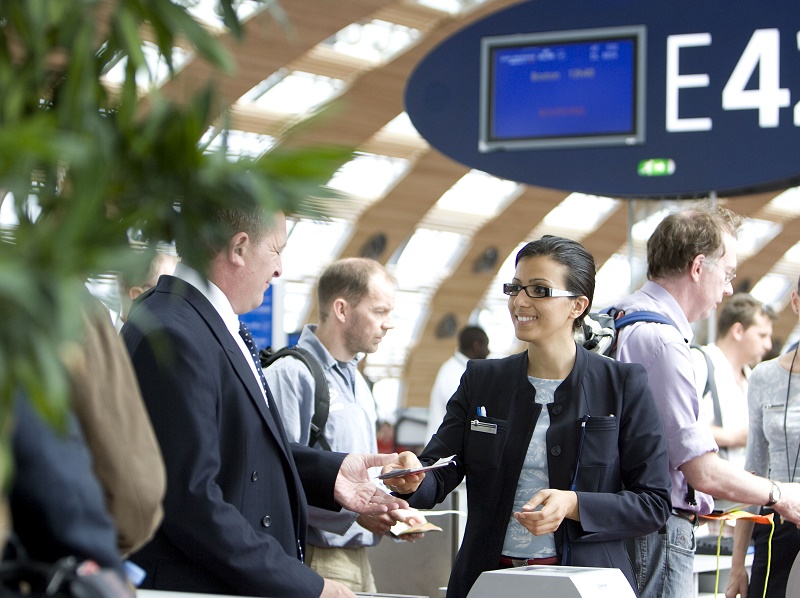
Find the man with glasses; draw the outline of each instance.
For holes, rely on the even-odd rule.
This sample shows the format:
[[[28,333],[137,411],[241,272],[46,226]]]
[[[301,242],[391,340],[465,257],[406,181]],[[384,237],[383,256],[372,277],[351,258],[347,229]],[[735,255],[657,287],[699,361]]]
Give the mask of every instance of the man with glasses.
[[[800,521],[800,485],[776,483],[750,474],[719,457],[717,445],[708,426],[697,419],[700,409],[690,345],[693,334],[690,323],[707,318],[722,300],[733,292],[731,282],[735,278],[737,233],[742,219],[726,208],[705,206],[670,214],[658,226],[647,243],[648,280],[641,289],[618,303],[616,307],[623,312],[650,311],[660,313],[671,321],[673,325],[649,322],[635,323],[620,330],[615,357],[622,362],[640,363],[646,368],[656,404],[664,423],[668,446],[672,487],[672,513],[665,530],[635,539],[630,547],[640,595],[644,598],[692,598],[694,594],[693,574],[694,532],[699,516],[709,514],[714,508],[713,496],[739,503],[770,506],[791,521]]]

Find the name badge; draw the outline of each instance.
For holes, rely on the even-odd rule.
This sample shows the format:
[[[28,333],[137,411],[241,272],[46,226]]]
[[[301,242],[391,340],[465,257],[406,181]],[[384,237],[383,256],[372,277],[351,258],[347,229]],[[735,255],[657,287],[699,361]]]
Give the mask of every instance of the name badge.
[[[493,434],[497,434],[497,425],[490,423],[482,422],[476,419],[471,421],[471,431]]]

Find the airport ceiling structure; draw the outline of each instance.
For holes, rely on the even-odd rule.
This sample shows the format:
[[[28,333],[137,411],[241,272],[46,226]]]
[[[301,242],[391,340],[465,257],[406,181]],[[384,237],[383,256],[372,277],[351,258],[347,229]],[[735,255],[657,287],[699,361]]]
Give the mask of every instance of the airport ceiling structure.
[[[144,80],[142,86],[159,85],[162,94],[179,99],[215,80],[220,94],[221,118],[207,136],[212,145],[226,134],[230,152],[257,155],[277,146],[342,145],[356,148],[357,154],[329,183],[344,197],[325,206],[326,218],[320,221],[291,217],[283,275],[276,285],[282,295],[284,327],[288,333],[315,319],[314,293],[316,276],[327,263],[339,257],[366,255],[386,264],[399,281],[394,328],[384,339],[379,350],[366,358],[365,374],[375,382],[375,394],[384,416],[397,407],[426,406],[437,369],[455,350],[457,330],[471,322],[488,330],[493,357],[518,351],[500,284],[513,276],[513,256],[522,244],[543,234],[560,234],[580,241],[594,254],[599,269],[594,309],[608,306],[643,282],[645,242],[665,213],[688,202],[619,199],[589,196],[519,184],[472,170],[435,151],[416,132],[404,112],[403,98],[406,81],[420,60],[439,43],[474,21],[516,3],[511,0],[277,0],[262,2],[243,1],[239,8],[247,19],[243,41],[225,41],[239,68],[233,76],[221,76],[186,52],[175,49],[179,70],[172,79]],[[788,303],[800,271],[800,194],[795,188],[732,198],[713,198],[747,218],[740,240],[735,291],[750,291],[778,311],[774,337],[781,343],[794,338],[797,319]],[[211,2],[186,0],[184,4],[208,27],[218,27]]]

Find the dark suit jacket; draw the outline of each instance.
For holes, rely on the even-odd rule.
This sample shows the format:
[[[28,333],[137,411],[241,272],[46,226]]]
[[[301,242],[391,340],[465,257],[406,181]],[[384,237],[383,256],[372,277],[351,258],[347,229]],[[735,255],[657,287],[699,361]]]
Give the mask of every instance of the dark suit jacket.
[[[14,429],[12,439],[14,474],[9,500],[12,523],[18,540],[31,560],[52,563],[71,555],[79,561],[91,559],[103,567],[115,569],[121,580],[127,580],[117,547],[114,523],[106,510],[101,487],[92,470],[92,458],[82,436],[77,420],[71,412],[67,414],[67,430],[57,431],[44,421],[25,396],[19,395],[14,404]]]
[[[572,372],[556,390],[554,402],[548,406],[551,423],[546,435],[549,482],[552,488],[569,490],[576,467],[582,417],[588,416],[576,484],[581,522],[565,520],[555,534],[556,547],[564,565],[620,568],[635,590],[632,568],[623,540],[655,531],[662,527],[670,514],[670,485],[664,428],[653,402],[644,368],[635,364],[622,364],[578,347],[576,362]],[[457,465],[429,471],[416,493],[407,498],[413,507],[429,508],[442,500],[467,476],[468,517],[463,542],[453,567],[448,588],[447,598],[465,597],[482,571],[497,569],[523,461],[542,406],[535,404],[535,390],[527,378],[527,351],[502,360],[470,360],[458,389],[448,403],[444,420],[420,457],[424,464],[456,453]],[[470,430],[473,420],[496,425],[496,434]],[[564,551],[564,536],[568,537],[572,551]],[[480,406],[485,406],[487,417],[476,415]]]
[[[288,443],[271,396],[269,410],[246,359],[215,309],[197,289],[171,276],[161,276],[158,285],[135,306],[122,330],[163,455],[167,472],[167,489],[164,505],[165,519],[154,539],[132,558],[148,572],[144,587],[164,590],[269,596],[318,597],[324,580],[300,561],[305,542],[307,501],[324,508],[338,509],[333,500],[333,485],[344,454],[323,452]]]

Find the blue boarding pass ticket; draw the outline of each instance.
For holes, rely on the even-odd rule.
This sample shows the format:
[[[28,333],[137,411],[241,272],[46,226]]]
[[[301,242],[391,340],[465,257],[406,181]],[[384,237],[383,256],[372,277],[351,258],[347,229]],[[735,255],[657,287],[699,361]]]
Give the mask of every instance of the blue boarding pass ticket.
[[[431,465],[418,468],[406,469],[395,469],[376,477],[379,479],[387,479],[406,476],[405,475],[418,473],[446,466],[450,464],[455,464],[455,455],[452,455],[446,458],[441,458],[433,464]]]

